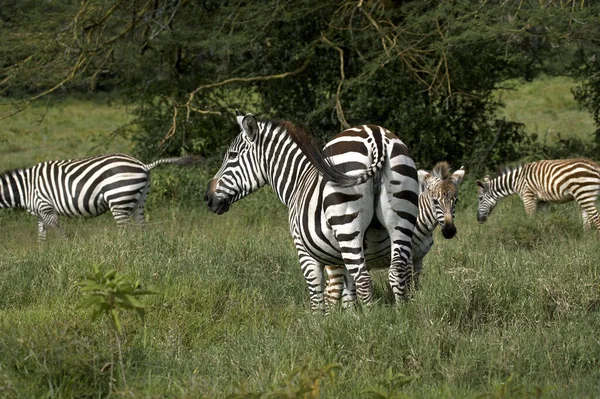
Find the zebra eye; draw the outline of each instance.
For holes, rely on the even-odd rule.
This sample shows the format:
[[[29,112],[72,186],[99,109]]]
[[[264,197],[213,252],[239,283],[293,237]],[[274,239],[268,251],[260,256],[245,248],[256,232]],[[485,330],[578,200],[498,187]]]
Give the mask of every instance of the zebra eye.
[[[231,159],[229,160],[236,158],[238,156],[238,152],[234,151],[230,151],[228,155],[228,159]]]

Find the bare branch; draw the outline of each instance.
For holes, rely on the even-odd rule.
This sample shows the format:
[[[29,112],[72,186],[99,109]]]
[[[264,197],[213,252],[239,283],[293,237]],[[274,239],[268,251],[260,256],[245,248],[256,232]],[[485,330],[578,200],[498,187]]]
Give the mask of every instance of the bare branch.
[[[338,119],[344,129],[350,128],[350,126],[346,120],[341,104],[340,95],[342,86],[345,79],[344,64],[344,51],[340,47],[335,45],[322,33],[321,36],[321,40],[338,51],[340,58],[340,72],[341,78],[338,84],[336,95],[336,111]]]

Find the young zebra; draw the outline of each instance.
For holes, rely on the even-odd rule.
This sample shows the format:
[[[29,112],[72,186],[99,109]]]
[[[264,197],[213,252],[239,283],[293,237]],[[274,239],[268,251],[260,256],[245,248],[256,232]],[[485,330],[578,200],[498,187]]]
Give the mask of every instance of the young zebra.
[[[408,265],[413,274],[415,286],[417,286],[423,260],[433,245],[433,232],[437,225],[441,226],[443,236],[447,239],[453,238],[457,232],[454,222],[454,216],[455,206],[458,201],[458,187],[464,177],[465,171],[463,167],[452,173],[448,162],[438,162],[430,173],[421,169],[418,172],[420,191],[418,202],[419,211],[412,241],[412,255]],[[343,307],[347,307],[355,301],[356,294],[353,282],[345,272],[344,268],[337,265],[327,265],[326,269],[328,276],[326,292],[328,304],[335,305],[342,296]],[[380,226],[372,225],[366,235],[378,236],[386,240],[386,233]],[[368,266],[369,270],[384,265],[370,263]]]
[[[199,158],[193,156],[178,158],[161,159],[147,165],[130,156],[121,154],[112,154],[77,159],[49,161],[40,163],[30,168],[7,171],[0,174],[0,208],[7,208],[11,207],[24,208],[30,213],[38,217],[38,236],[40,241],[46,240],[46,226],[54,227],[62,237],[67,237],[59,224],[58,215],[92,217],[98,216],[110,209],[117,224],[124,224],[131,215],[137,223],[144,224],[144,205],[149,189],[149,171],[159,165],[168,163],[181,165],[196,162]]]
[[[479,198],[477,219],[481,223],[485,222],[499,200],[510,195],[519,194],[524,204],[526,213],[530,215],[536,211],[538,202],[546,202],[563,203],[575,200],[581,208],[584,228],[589,228],[593,224],[595,228],[600,230],[600,220],[596,203],[600,190],[600,165],[588,159],[567,159],[563,160],[543,160],[504,170],[499,176],[491,180],[486,176],[483,181],[477,181]]]
[[[221,214],[227,211],[231,204],[266,184],[270,184],[289,211],[290,230],[297,250],[302,271],[308,285],[312,311],[324,310],[323,269],[326,264],[345,264],[355,281],[358,295],[366,304],[372,301],[372,282],[366,267],[366,261],[385,256],[389,267],[389,280],[396,299],[403,297],[408,274],[407,264],[411,251],[411,242],[417,215],[418,182],[416,169],[405,145],[394,134],[379,126],[365,125],[346,130],[335,138],[325,151],[338,165],[334,167],[323,157],[321,151],[304,131],[288,122],[259,122],[250,114],[243,116],[238,113],[237,119],[242,131],[233,141],[226,153],[221,168],[209,182],[206,196],[207,204],[212,211]],[[378,251],[376,246],[382,243],[366,243],[374,249],[366,254],[363,245],[366,230],[374,216],[385,227],[391,239],[391,251]]]

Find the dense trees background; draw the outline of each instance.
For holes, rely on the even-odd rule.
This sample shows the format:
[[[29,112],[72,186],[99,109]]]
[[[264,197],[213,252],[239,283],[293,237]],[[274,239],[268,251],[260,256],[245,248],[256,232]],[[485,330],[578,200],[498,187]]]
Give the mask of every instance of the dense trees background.
[[[515,121],[498,120],[495,115],[500,104],[493,92],[511,78],[533,79],[540,73],[575,76],[581,82],[575,91],[576,99],[600,122],[600,6],[584,0],[453,0],[376,1],[270,0],[258,1],[185,0],[2,0],[0,8],[0,95],[21,101],[3,109],[4,116],[43,96],[74,91],[110,91],[136,106],[135,128],[125,129],[136,143],[136,150],[143,156],[189,152],[218,156],[219,150],[237,133],[232,112],[236,108],[267,118],[288,119],[306,126],[323,141],[349,125],[376,122],[398,133],[410,147],[419,165],[427,167],[442,159],[474,168],[491,166],[520,158],[528,142],[522,125]]]

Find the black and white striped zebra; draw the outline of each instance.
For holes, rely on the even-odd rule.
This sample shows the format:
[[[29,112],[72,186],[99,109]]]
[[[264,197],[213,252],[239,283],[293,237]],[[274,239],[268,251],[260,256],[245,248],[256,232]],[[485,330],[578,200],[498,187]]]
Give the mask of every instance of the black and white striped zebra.
[[[219,214],[226,212],[231,204],[268,183],[289,210],[290,229],[298,254],[302,271],[308,285],[312,310],[324,309],[323,266],[330,264],[345,264],[356,283],[358,296],[366,303],[372,302],[372,281],[366,268],[366,261],[385,256],[389,268],[389,280],[396,299],[402,298],[409,273],[407,267],[410,256],[413,231],[417,216],[418,181],[415,165],[406,147],[396,135],[379,126],[365,125],[346,130],[329,143],[325,151],[328,161],[303,130],[287,122],[259,122],[250,114],[243,116],[238,113],[237,119],[242,131],[233,141],[226,153],[222,166],[208,185],[206,198],[209,209]],[[369,249],[365,252],[365,232],[374,220],[384,226],[391,239],[391,251],[380,251],[377,247],[383,243],[367,242]]]
[[[130,216],[138,223],[144,224],[144,204],[148,194],[150,179],[149,171],[160,164],[188,164],[196,161],[197,157],[193,156],[178,158],[161,159],[147,165],[129,155],[119,154],[112,154],[77,159],[49,161],[40,163],[30,168],[10,170],[0,174],[0,208],[16,207],[25,209],[32,214],[38,217],[38,234],[40,242],[46,240],[46,226],[55,228],[63,238],[67,236],[59,224],[58,216],[63,215],[71,217],[96,217],[110,209],[117,224],[124,224]]]
[[[505,169],[498,177],[491,179],[487,175],[482,182],[477,180],[479,200],[477,218],[479,222],[484,223],[500,199],[518,193],[524,204],[525,210],[528,215],[535,213],[539,202],[563,203],[575,200],[581,208],[584,228],[589,229],[592,225],[600,231],[600,219],[596,205],[597,200],[600,193],[600,165],[588,159],[565,159],[563,160],[542,160],[515,167]]]
[[[412,253],[409,263],[409,267],[412,271],[416,286],[422,267],[423,260],[434,244],[433,233],[437,226],[441,227],[443,236],[447,239],[453,238],[457,231],[454,222],[455,207],[458,200],[458,187],[463,179],[465,171],[462,167],[452,173],[449,164],[445,162],[438,162],[430,172],[423,170],[418,171],[420,190],[418,201],[419,212],[412,240]],[[343,302],[343,306],[348,307],[355,299],[355,289],[351,278],[345,273],[344,268],[337,265],[330,265],[326,267],[328,278],[326,292],[328,301],[333,304],[338,302],[341,295]],[[379,226],[372,226],[366,235],[377,236],[386,239],[386,231]],[[369,263],[369,269],[386,266],[381,263]]]

